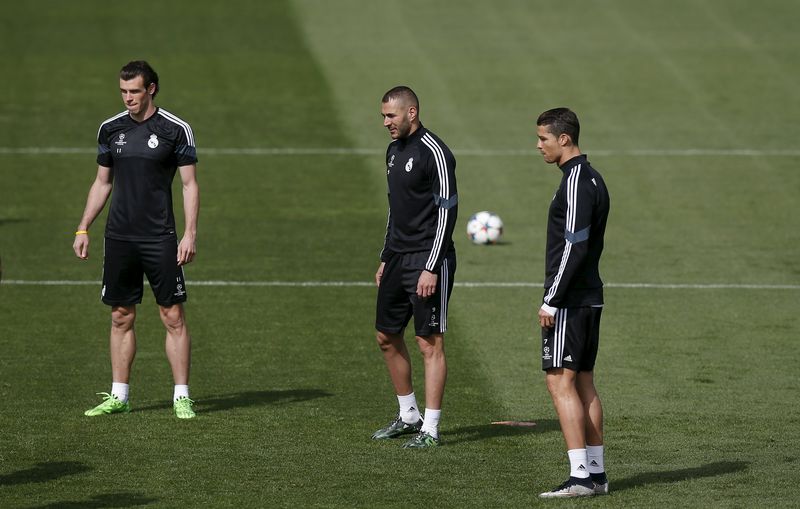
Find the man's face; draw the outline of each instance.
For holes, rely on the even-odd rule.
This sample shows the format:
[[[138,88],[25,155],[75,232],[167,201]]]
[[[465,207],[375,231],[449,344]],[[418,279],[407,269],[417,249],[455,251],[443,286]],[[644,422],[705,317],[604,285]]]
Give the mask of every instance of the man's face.
[[[538,136],[537,148],[542,155],[546,163],[555,163],[560,160],[562,153],[562,146],[558,138],[548,130],[548,126],[540,125],[537,128],[537,138]]]
[[[147,88],[144,83],[144,78],[141,76],[136,76],[130,80],[120,79],[120,90],[122,99],[129,112],[134,115],[140,115],[147,111],[152,102],[152,97]],[[152,83],[150,89],[156,87]]]
[[[382,104],[381,113],[384,119],[383,124],[388,130],[392,139],[399,139],[406,138],[410,133],[412,126],[412,118],[415,118],[416,110],[414,106],[405,105],[399,100],[394,99]]]

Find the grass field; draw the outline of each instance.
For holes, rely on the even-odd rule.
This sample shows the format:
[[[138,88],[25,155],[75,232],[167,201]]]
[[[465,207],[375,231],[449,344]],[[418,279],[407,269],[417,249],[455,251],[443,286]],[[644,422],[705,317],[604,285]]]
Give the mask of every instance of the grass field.
[[[800,6],[790,0],[720,0],[552,2],[534,1],[463,2],[175,1],[136,9],[111,3],[32,0],[6,5],[0,24],[0,254],[0,508],[201,507],[517,507],[528,506],[655,507],[797,507],[792,481],[800,448],[799,370],[800,234],[793,221],[800,184],[796,164],[800,41],[794,33]],[[119,66],[136,57],[150,60],[162,78],[158,103],[191,122],[198,144],[202,202],[197,261],[187,268],[190,297],[187,314],[194,341],[191,389],[199,417],[185,423],[172,416],[170,371],[163,352],[163,331],[150,294],[139,308],[139,350],[131,384],[132,414],[91,419],[82,415],[109,386],[108,309],[98,302],[103,216],[93,226],[90,261],[76,260],[70,246],[94,173],[95,136],[99,122],[122,110],[115,83]],[[422,122],[449,143],[458,160],[460,215],[456,238],[459,259],[447,336],[449,375],[438,450],[410,451],[368,437],[394,414],[396,404],[373,333],[375,287],[370,286],[383,236],[386,204],[382,155],[388,140],[378,111],[381,94],[401,82],[420,94]],[[582,120],[581,147],[605,177],[613,199],[602,269],[607,286],[601,350],[596,375],[606,411],[606,461],[612,492],[608,497],[576,501],[540,501],[535,495],[560,483],[568,470],[563,441],[538,365],[538,333],[532,322],[541,294],[546,210],[560,174],[535,153],[535,117],[546,108],[572,106]],[[468,215],[483,208],[499,212],[506,224],[505,243],[490,247],[471,246],[463,233]],[[533,428],[495,426],[498,420],[534,421]],[[417,393],[423,393],[421,370],[415,371]]]

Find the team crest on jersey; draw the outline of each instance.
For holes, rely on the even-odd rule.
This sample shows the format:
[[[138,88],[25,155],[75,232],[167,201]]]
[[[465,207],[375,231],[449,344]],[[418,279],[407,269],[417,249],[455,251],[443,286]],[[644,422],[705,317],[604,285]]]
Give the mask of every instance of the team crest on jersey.
[[[125,133],[120,133],[118,137],[118,141],[115,142],[116,145],[121,146],[125,145],[127,143],[124,141],[125,137]]]
[[[156,135],[155,134],[151,134],[147,144],[151,149],[155,149],[158,146],[159,142]]]
[[[410,158],[406,164],[405,166],[405,170],[406,172],[410,172],[412,170],[413,166],[413,158]]]

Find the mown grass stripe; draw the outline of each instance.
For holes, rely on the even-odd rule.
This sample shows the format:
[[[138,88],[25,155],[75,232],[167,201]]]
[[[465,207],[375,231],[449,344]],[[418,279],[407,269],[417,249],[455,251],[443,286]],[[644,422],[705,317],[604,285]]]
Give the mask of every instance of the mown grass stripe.
[[[772,150],[738,149],[710,149],[698,148],[676,149],[652,149],[593,149],[589,151],[592,155],[599,156],[683,157],[705,156],[716,157],[800,157],[800,149]],[[198,148],[198,154],[211,156],[224,155],[269,156],[350,156],[359,155],[368,156],[385,154],[385,150],[380,148],[336,147],[312,147],[308,148],[296,147],[227,147],[214,148]],[[50,155],[95,154],[96,148],[80,147],[0,147],[0,155]],[[455,156],[496,157],[523,157],[538,156],[539,152],[533,149],[453,149]]]
[[[800,285],[784,284],[709,283],[605,283],[605,288],[652,289],[741,289],[764,290],[800,290]],[[366,281],[260,281],[188,280],[189,286],[276,287],[367,287],[374,286],[374,282]],[[101,285],[101,281],[81,280],[12,280],[0,280],[0,284],[26,286],[76,286]],[[477,288],[542,288],[543,284],[539,282],[456,282],[454,286]]]

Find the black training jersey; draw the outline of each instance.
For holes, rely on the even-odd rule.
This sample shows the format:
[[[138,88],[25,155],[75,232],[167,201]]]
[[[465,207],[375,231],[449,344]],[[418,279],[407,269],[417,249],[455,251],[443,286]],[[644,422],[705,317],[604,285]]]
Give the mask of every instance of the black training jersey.
[[[599,274],[599,262],[604,243],[604,235],[609,209],[609,195],[601,175],[591,166],[584,154],[571,159],[560,167],[564,174],[560,185],[551,203],[548,216],[544,303],[555,308],[590,306],[603,304],[602,281]]]
[[[147,241],[176,235],[172,198],[172,182],[177,168],[197,163],[194,138],[190,125],[164,109],[158,108],[153,115],[140,124],[125,111],[103,122],[98,130],[98,165],[112,168],[113,186],[105,236],[113,239]]]
[[[421,126],[407,138],[394,140],[388,147],[386,157],[389,209],[387,229],[381,260],[386,262],[393,253],[429,252],[423,269],[437,274],[445,256],[454,250],[452,235],[457,217],[458,201],[455,174],[456,161],[448,147],[434,134]]]

